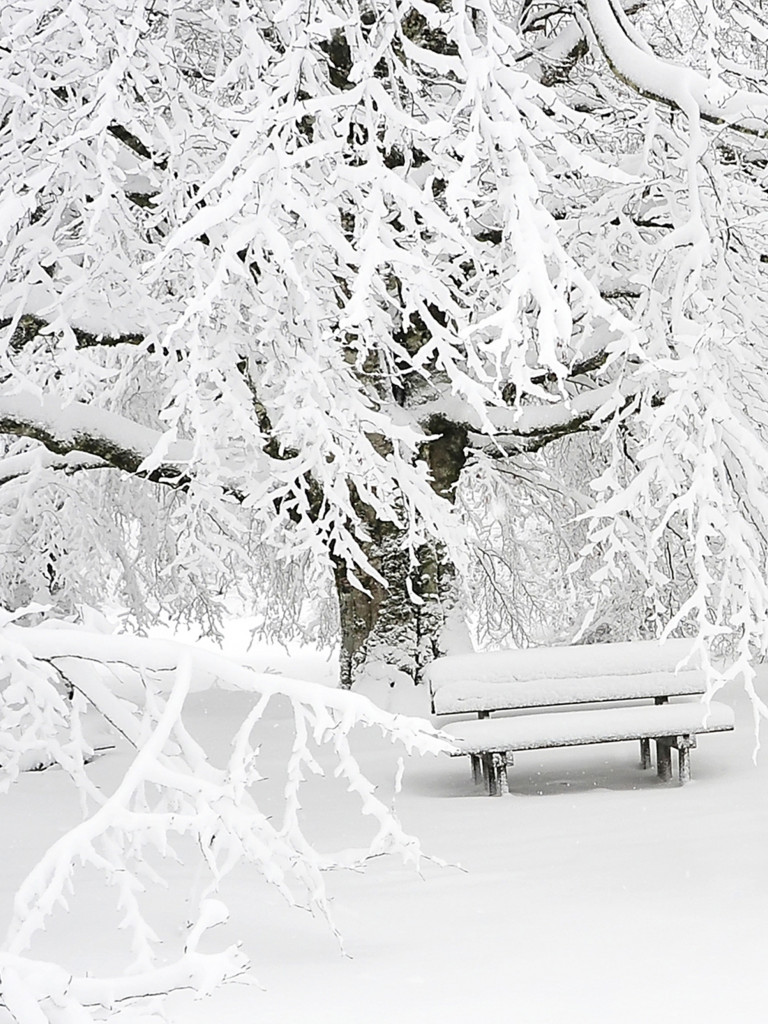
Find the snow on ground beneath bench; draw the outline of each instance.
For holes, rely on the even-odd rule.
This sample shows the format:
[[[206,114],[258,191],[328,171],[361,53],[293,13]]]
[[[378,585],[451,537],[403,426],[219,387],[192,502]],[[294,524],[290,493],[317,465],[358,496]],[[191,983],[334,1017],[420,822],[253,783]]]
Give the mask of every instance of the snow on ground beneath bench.
[[[750,706],[734,683],[717,695],[736,709],[736,731],[702,737],[692,759],[693,781],[685,787],[660,783],[654,773],[640,771],[636,742],[520,753],[510,774],[511,795],[491,800],[472,784],[466,758],[408,758],[398,806],[405,827],[419,834],[427,850],[457,866],[424,863],[422,874],[380,857],[363,873],[332,873],[328,879],[336,918],[351,957],[343,958],[323,922],[287,907],[276,893],[245,873],[227,880],[220,895],[231,909],[231,921],[210,933],[210,944],[242,940],[265,991],[233,985],[199,1002],[181,993],[169,1003],[173,1024],[460,1024],[493,1016],[517,1024],[641,1024],[659,1016],[701,1024],[764,1024],[766,1011],[765,965],[768,954],[768,759],[753,761],[754,743]],[[78,802],[62,772],[26,774],[0,803],[4,866],[0,876],[0,910],[7,920],[14,888],[47,844],[78,820]],[[115,966],[119,936],[109,894],[85,870],[78,894],[32,952],[97,972]],[[224,750],[248,703],[243,693],[207,692],[191,696],[187,724],[215,755]],[[360,842],[362,822],[339,795],[323,804],[323,784],[313,781],[305,802],[307,827],[321,849]],[[180,865],[173,886],[154,901],[152,922],[161,934],[176,942],[186,899],[196,884],[193,861]],[[251,653],[269,669],[331,682],[334,665],[316,651],[259,649]],[[369,730],[356,747],[362,765],[387,799],[393,793],[394,748]],[[263,746],[265,805],[277,783],[289,709],[270,705]],[[384,685],[370,692],[387,709],[428,714],[428,694]],[[98,782],[113,786],[128,761],[118,752],[102,757],[91,769]],[[768,673],[761,669],[757,686],[768,697]]]

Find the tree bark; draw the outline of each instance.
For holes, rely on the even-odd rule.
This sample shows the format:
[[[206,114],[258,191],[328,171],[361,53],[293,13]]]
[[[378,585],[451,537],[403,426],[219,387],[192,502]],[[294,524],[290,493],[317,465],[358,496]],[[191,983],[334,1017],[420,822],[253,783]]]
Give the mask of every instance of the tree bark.
[[[349,688],[363,678],[385,680],[394,686],[398,681],[421,682],[424,669],[432,660],[452,647],[466,647],[468,636],[460,609],[457,572],[445,544],[439,541],[411,550],[405,532],[395,524],[376,519],[368,508],[361,506],[360,514],[368,529],[366,554],[387,585],[368,579],[363,590],[354,584],[348,574],[346,564],[336,560],[334,567],[341,636],[340,676],[342,686]],[[467,430],[441,417],[433,417],[428,431],[435,436],[424,444],[423,456],[432,470],[432,485],[436,492],[450,501],[454,500],[455,486],[466,461]]]

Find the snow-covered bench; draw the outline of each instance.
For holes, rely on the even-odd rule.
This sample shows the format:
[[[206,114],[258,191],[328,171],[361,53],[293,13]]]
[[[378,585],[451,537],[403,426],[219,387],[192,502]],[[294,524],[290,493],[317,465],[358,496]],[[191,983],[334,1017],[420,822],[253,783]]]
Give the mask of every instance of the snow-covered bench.
[[[642,767],[651,767],[650,740],[656,741],[658,774],[665,782],[672,778],[671,748],[678,750],[680,782],[690,779],[690,751],[700,733],[732,730],[734,717],[728,706],[715,702],[669,703],[669,699],[704,695],[707,679],[690,640],[666,640],[497,652],[437,659],[427,670],[434,714],[477,713],[479,720],[447,725],[443,730],[454,740],[458,754],[471,756],[474,781],[484,778],[490,795],[499,795],[507,789],[507,772],[515,751],[636,739],[640,739]],[[488,720],[492,711],[534,711],[538,712]],[[588,709],[541,712],[567,705],[593,705]],[[626,702],[652,699],[654,705],[626,706]]]

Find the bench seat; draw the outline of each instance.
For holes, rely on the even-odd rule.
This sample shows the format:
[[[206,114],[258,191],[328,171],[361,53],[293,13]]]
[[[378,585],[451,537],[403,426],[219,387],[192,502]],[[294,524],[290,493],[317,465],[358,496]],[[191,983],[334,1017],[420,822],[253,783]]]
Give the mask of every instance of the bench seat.
[[[454,756],[471,755],[473,763],[473,773],[477,782],[481,765],[490,795],[498,795],[507,789],[506,769],[512,762],[512,754],[517,751],[630,740],[656,740],[659,776],[666,781],[671,777],[671,747],[678,750],[680,779],[684,783],[690,776],[689,748],[694,747],[696,734],[731,730],[735,727],[732,709],[721,703],[712,701],[632,707],[619,707],[540,714],[530,714],[453,723],[442,730],[455,744]]]
[[[458,746],[457,754],[506,749],[514,751],[637,739],[682,734],[733,730],[734,718],[732,709],[720,702],[712,701],[708,704],[702,702],[632,707],[603,708],[594,710],[520,715],[484,720],[474,720],[450,724],[442,729]]]

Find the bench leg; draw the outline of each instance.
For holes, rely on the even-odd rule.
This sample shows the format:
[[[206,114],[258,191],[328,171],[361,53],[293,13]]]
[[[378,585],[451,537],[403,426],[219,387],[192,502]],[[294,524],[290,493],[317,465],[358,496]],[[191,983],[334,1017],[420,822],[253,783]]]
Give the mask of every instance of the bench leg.
[[[652,765],[650,743],[650,739],[640,739],[641,763],[641,768],[645,770],[651,768]]]
[[[696,735],[686,735],[678,737],[677,742],[678,756],[679,778],[681,785],[691,780],[690,754],[690,750],[696,746]]]
[[[508,771],[514,764],[514,753],[511,751],[505,751],[503,755],[505,763],[504,774],[506,786],[506,792],[509,793],[509,776]]]
[[[485,779],[488,796],[500,796],[508,793],[508,785],[507,768],[512,762],[512,754],[502,751],[495,751],[479,755],[482,762],[483,774]]]
[[[508,793],[507,761],[505,752],[494,751],[488,755],[489,775],[489,785],[488,790],[490,796],[501,796]]]
[[[485,785],[485,788],[489,795],[493,795],[492,790],[492,774],[491,755],[487,753],[484,753],[478,756],[481,764],[483,780]]]
[[[507,789],[506,769],[504,761],[503,754],[494,751],[491,756],[491,766],[493,785],[491,795],[502,796]]]
[[[483,780],[483,770],[480,756],[476,754],[471,754],[470,757],[473,782],[477,785],[481,784]]]
[[[498,795],[504,795],[509,793],[509,789],[508,768],[513,765],[514,761],[513,753],[509,751],[502,751],[494,755],[494,761],[496,768],[498,783]]]
[[[661,737],[656,740],[657,756],[657,773],[660,780],[666,782],[670,781],[672,777],[672,764],[671,747],[674,743],[674,739],[670,737]]]

